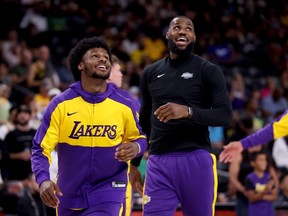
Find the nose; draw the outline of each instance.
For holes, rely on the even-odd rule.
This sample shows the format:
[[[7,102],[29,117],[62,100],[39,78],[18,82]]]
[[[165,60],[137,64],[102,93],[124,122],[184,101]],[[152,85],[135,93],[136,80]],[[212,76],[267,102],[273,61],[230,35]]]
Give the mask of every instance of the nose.
[[[179,34],[182,35],[186,35],[186,31],[185,33],[184,29],[180,29]]]
[[[186,33],[185,28],[180,28],[179,33],[179,34],[186,35]]]
[[[107,59],[103,56],[99,57],[99,62],[106,63]]]

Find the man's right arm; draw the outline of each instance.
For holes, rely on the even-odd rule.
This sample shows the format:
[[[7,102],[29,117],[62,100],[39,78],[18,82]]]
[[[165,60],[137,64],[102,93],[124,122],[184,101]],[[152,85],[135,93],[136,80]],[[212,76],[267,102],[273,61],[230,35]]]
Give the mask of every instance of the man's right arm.
[[[263,128],[250,135],[246,137],[239,141],[242,143],[243,149],[246,149],[253,146],[264,144],[266,144],[271,141],[278,138],[288,135],[288,111],[287,109],[284,113],[273,122],[269,124],[268,124]]]
[[[40,186],[42,182],[46,180],[50,180],[50,176],[49,171],[50,161],[52,161],[51,153],[53,149],[54,149],[58,142],[59,136],[60,115],[59,110],[55,109],[55,103],[54,105],[50,103],[47,108],[48,112],[45,113],[41,124],[37,131],[32,143],[32,155],[31,160],[33,173],[35,174],[36,180],[39,186]]]
[[[281,137],[288,135],[288,111],[287,109],[284,113],[273,122],[268,124],[254,133],[244,138],[239,141],[230,142],[229,144],[223,147],[224,148],[222,152],[220,153],[219,158],[220,161],[225,163],[230,162],[236,157],[241,154],[242,150],[254,146],[266,144],[274,139],[274,140]]]

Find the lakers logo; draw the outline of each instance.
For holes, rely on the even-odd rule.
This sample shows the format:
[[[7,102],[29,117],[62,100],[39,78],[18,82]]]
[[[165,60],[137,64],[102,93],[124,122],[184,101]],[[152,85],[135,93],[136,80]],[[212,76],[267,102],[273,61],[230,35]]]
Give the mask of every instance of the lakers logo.
[[[81,137],[107,137],[110,139],[115,139],[117,130],[116,131],[117,127],[116,125],[85,125],[80,122],[82,121],[74,121],[74,126],[69,137],[69,138],[74,139],[78,139]]]
[[[143,203],[144,205],[150,202],[151,201],[151,197],[147,195],[144,195],[143,198]]]
[[[265,190],[266,186],[266,184],[264,184],[256,183],[255,188],[256,191],[259,192],[263,192]]]

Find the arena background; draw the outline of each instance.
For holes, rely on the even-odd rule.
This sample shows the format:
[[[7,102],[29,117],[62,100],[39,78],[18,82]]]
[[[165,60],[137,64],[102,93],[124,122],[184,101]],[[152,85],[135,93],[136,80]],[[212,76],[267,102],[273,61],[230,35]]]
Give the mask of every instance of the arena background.
[[[95,0],[0,0],[0,79],[1,87],[12,87],[9,79],[13,67],[19,63],[19,52],[26,48],[31,49],[33,53],[40,45],[47,45],[51,53],[51,61],[60,79],[59,89],[63,91],[73,82],[65,61],[70,50],[81,38],[94,35],[106,38],[113,51],[122,61],[123,76],[123,88],[137,94],[139,93],[139,81],[142,70],[145,66],[159,59],[167,54],[165,35],[170,20],[177,15],[185,15],[193,20],[197,39],[195,46],[195,53],[212,61],[221,67],[224,73],[233,107],[234,119],[231,128],[226,128],[214,134],[211,128],[211,140],[214,153],[218,155],[221,147],[234,137],[244,136],[238,123],[245,123],[241,118],[242,114],[249,112],[253,121],[252,130],[258,129],[288,107],[288,4],[286,0],[191,0],[187,1],[181,0],[109,0],[105,1]],[[216,215],[227,216],[235,215],[234,207],[235,203],[235,192],[229,183],[228,165],[219,163],[218,168],[219,185],[216,209]],[[288,170],[288,155],[273,155],[274,141],[264,146],[273,158],[280,176]],[[6,99],[12,104],[25,103],[33,97],[28,87],[26,96],[20,101],[16,93],[7,95],[1,92],[1,97]],[[279,198],[275,203],[278,216],[288,215],[288,204]],[[285,105],[275,110],[276,104],[266,102],[265,96],[270,96],[277,93]],[[141,203],[135,194],[133,216],[141,215]],[[247,105],[251,103],[258,103],[257,110],[248,110]],[[145,161],[143,161],[142,173],[145,178]],[[5,110],[1,105],[1,119]],[[285,159],[283,164],[279,162],[280,157]],[[176,215],[181,215],[180,208]],[[7,50],[6,43],[11,45]]]

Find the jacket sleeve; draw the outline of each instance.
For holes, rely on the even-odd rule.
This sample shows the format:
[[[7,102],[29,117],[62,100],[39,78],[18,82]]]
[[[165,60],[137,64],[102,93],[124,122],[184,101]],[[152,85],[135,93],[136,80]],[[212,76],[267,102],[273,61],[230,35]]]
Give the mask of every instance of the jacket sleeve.
[[[141,156],[146,151],[147,147],[147,138],[145,134],[144,134],[140,125],[139,124],[139,115],[136,107],[132,105],[130,108],[132,111],[132,115],[126,115],[126,119],[127,119],[125,126],[125,134],[123,140],[124,141],[132,141],[138,143],[139,147],[140,147],[140,151],[137,155],[137,156]]]
[[[40,127],[39,127],[33,140],[32,149],[32,156],[31,160],[32,164],[32,169],[35,175],[37,183],[38,183],[39,187],[43,181],[50,179],[49,168],[50,164],[52,161],[51,153],[55,147],[58,143],[59,137],[59,128],[61,116],[59,111],[54,103],[50,103],[45,113],[42,121]]]
[[[258,130],[254,133],[240,140],[244,149],[258,145],[266,144],[274,139],[280,138],[288,135],[288,110],[286,110],[282,115],[273,121],[273,122],[268,124],[264,127]]]

